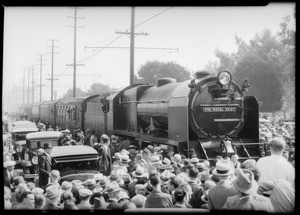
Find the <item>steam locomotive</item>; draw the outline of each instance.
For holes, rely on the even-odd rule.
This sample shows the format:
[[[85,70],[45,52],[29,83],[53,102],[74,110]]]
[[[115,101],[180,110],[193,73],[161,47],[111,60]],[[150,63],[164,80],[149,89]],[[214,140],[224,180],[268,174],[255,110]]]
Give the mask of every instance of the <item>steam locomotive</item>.
[[[88,128],[94,129],[99,133],[113,134],[134,140],[170,146],[174,146],[175,152],[179,152],[187,156],[190,150],[194,150],[199,158],[211,160],[224,151],[237,153],[241,159],[258,158],[261,154],[259,143],[259,107],[257,99],[253,96],[247,96],[243,93],[249,86],[245,79],[241,87],[233,81],[231,72],[226,71],[220,71],[217,76],[207,72],[196,72],[194,79],[178,83],[172,78],[162,78],[157,80],[156,85],[142,84],[135,84],[107,94],[100,94],[82,98],[64,99],[36,104],[31,109],[27,107],[27,115],[32,119],[72,129],[77,126],[84,130]]]

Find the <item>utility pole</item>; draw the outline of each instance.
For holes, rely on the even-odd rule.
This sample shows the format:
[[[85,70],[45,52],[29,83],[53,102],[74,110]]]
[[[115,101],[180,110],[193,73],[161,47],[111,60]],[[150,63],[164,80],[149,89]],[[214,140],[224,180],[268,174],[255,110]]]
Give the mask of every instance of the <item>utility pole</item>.
[[[34,104],[34,65],[31,65],[32,71],[32,104]]]
[[[52,58],[51,69],[51,79],[47,79],[47,80],[51,80],[51,101],[53,101],[53,82],[54,80],[58,80],[59,79],[54,79],[54,74],[53,70],[54,64],[54,54],[58,54],[56,51],[56,53],[54,52],[54,48],[56,48],[59,46],[54,46],[54,41],[60,41],[58,40],[52,39],[48,41],[52,41],[52,46],[48,46],[48,47],[52,47],[52,51],[51,53],[47,52],[47,53],[52,54]]]
[[[82,26],[77,26],[77,19],[85,19],[85,17],[78,17],[77,14],[77,7],[75,7],[74,16],[75,17],[69,16],[67,17],[69,18],[73,18],[74,20],[74,26],[66,26],[69,27],[73,27],[74,29],[74,49],[73,64],[67,64],[67,66],[73,66],[73,98],[77,97],[76,96],[76,66],[80,66],[83,64],[76,64],[76,50],[77,32],[77,28],[85,28]]]
[[[40,60],[40,84],[38,85],[40,88],[40,104],[42,101],[42,86],[46,86],[44,85],[42,85],[42,65],[44,65],[43,62],[43,54],[40,54],[40,59],[37,60]]]
[[[30,86],[30,66],[28,69],[28,100],[27,104],[29,104],[29,100]]]
[[[25,73],[26,71],[24,67],[23,76],[23,106],[25,103]]]
[[[118,31],[115,33],[120,34],[130,34],[130,85],[134,84],[133,83],[134,71],[134,36],[137,35],[148,35],[146,36],[150,35],[147,33],[141,32],[143,33],[135,33],[135,9],[133,6],[131,9],[131,32],[122,32]]]
[[[131,33],[130,40],[131,38],[130,47],[130,85],[134,84],[133,83],[134,71],[134,35],[135,27],[134,29],[135,17],[135,9],[136,8],[132,7],[131,12]]]

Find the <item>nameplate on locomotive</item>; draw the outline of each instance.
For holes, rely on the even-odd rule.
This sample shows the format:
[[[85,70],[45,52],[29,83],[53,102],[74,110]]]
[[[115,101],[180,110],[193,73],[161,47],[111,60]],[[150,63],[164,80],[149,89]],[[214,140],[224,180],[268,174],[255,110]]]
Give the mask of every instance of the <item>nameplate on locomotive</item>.
[[[203,112],[236,112],[236,107],[204,107],[202,108]]]

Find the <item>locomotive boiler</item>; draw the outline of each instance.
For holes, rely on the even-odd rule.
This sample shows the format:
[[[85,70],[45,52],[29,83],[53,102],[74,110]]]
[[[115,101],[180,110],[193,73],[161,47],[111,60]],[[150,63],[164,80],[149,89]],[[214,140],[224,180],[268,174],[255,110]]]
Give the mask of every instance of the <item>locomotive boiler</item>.
[[[216,76],[207,72],[200,72],[196,73],[195,78],[178,84],[175,79],[169,78],[165,78],[159,79],[155,85],[150,85],[140,84],[129,86],[118,92],[113,93],[108,97],[107,124],[109,132],[119,135],[152,142],[174,146],[180,152],[187,156],[190,149],[194,149],[199,157],[210,160],[215,158],[220,152],[220,145],[225,138],[229,138],[236,152],[241,159],[258,158],[260,154],[258,143],[259,133],[258,129],[259,109],[257,99],[253,96],[246,96],[245,91],[249,85],[245,80],[241,87],[234,81],[230,72],[226,71],[222,71]]]

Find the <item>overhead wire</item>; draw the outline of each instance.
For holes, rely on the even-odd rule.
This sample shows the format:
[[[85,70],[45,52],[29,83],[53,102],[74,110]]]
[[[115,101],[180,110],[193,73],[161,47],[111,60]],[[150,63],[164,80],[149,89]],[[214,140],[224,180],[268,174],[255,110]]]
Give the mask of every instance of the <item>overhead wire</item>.
[[[104,47],[99,50],[94,52],[94,53],[87,57],[77,62],[82,62],[91,58],[96,55],[100,52],[102,51],[113,43],[117,40],[122,36],[124,35],[121,34],[117,37]],[[135,27],[139,26],[143,24],[160,15],[163,13],[164,13],[168,10],[172,8],[173,7],[170,7],[157,14],[140,23],[135,25],[134,27]],[[129,29],[125,30],[126,32],[132,28],[127,28]]]
[[[212,40],[207,41],[194,45],[188,46],[184,48],[180,49],[181,52],[185,50],[193,48],[197,46],[203,45],[209,43],[220,40],[224,38],[232,36],[236,34],[248,31],[252,29],[254,29],[262,26],[267,25],[274,22],[278,21],[280,19],[278,19],[265,23],[258,25],[256,25],[252,27],[236,32],[226,35],[220,37]],[[154,59],[158,59],[162,57],[164,57],[171,54],[172,53],[174,52],[170,52],[165,54],[159,56],[159,57],[154,58]],[[178,50],[177,52],[179,52]]]

